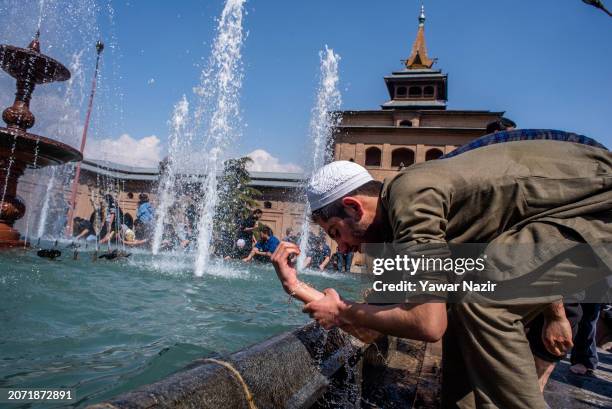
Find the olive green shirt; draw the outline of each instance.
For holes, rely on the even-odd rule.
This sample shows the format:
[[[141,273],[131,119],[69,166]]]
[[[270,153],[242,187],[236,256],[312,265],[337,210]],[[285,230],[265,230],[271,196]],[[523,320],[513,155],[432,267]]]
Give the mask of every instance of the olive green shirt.
[[[393,242],[417,251],[423,245],[442,243],[547,242],[545,255],[540,254],[537,262],[542,263],[570,246],[567,234],[577,237],[579,241],[594,245],[599,258],[612,270],[612,154],[607,150],[569,142],[536,140],[509,142],[486,146],[450,158],[431,161],[410,166],[385,182],[381,194],[382,205],[387,215]],[[549,229],[533,229],[528,237],[516,233],[529,224],[539,226],[554,225],[558,233],[551,235]],[[519,265],[518,260],[509,260],[510,264]],[[530,269],[536,267],[530,259]]]

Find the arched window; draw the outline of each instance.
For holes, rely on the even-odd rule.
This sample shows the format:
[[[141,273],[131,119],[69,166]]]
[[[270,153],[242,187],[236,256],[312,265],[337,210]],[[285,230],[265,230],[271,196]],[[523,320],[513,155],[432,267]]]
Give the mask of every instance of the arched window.
[[[371,147],[365,150],[365,165],[368,166],[381,166],[381,150],[375,147]]]
[[[413,151],[407,148],[398,148],[392,151],[392,162],[391,160],[392,167],[406,167],[414,163],[415,156]]]
[[[425,160],[428,161],[437,159],[443,156],[443,152],[439,149],[435,148],[433,148],[427,151]]]
[[[272,203],[269,201],[264,201],[264,208],[267,209],[271,209],[272,207]]]
[[[403,120],[399,122],[399,126],[402,127],[412,127],[412,121],[408,120]]]
[[[420,98],[422,95],[422,88],[417,86],[413,86],[409,88],[409,97],[412,98]]]
[[[424,97],[433,97],[434,95],[434,87],[432,86],[425,86],[423,92]]]
[[[396,97],[401,98],[405,98],[407,93],[407,88],[404,86],[400,86],[396,88]]]

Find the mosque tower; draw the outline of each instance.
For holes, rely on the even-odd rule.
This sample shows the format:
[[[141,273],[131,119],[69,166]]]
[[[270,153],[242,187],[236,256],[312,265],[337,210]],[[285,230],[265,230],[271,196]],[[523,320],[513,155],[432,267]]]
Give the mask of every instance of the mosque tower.
[[[418,21],[417,33],[408,57],[403,63],[402,69],[384,77],[386,86],[390,99],[375,110],[348,110],[342,112],[342,121],[334,131],[334,160],[351,160],[366,167],[375,179],[380,180],[395,175],[399,170],[412,164],[435,159],[472,140],[484,135],[488,123],[498,120],[504,113],[485,110],[455,110],[447,109],[448,93],[448,76],[439,69],[432,68],[437,60],[430,57],[427,49],[425,35],[425,8],[421,6]]]

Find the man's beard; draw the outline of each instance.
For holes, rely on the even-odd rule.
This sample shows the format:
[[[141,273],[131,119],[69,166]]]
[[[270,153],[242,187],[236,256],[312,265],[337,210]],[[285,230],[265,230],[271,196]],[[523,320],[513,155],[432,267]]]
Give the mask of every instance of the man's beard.
[[[374,221],[368,225],[361,221],[357,222],[349,218],[348,223],[351,230],[351,235],[362,243],[378,243],[383,241],[383,238],[381,234],[381,230]]]

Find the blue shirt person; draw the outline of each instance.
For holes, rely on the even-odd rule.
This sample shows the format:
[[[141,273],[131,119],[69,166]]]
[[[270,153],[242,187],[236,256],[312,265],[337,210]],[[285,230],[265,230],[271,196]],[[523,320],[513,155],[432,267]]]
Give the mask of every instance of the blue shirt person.
[[[272,255],[280,243],[279,239],[274,236],[271,228],[267,226],[262,226],[260,233],[260,240],[254,247],[251,251],[249,255],[242,260],[245,262],[249,262],[256,256],[260,259],[269,261]]]
[[[149,202],[148,195],[143,193],[139,195],[139,205],[137,211],[137,219],[140,223],[147,224],[151,223],[154,219],[154,210]]]
[[[263,241],[259,241],[256,245],[255,247],[259,249],[260,251],[268,253],[273,253],[276,249],[280,242],[278,238],[272,235],[265,242]]]

